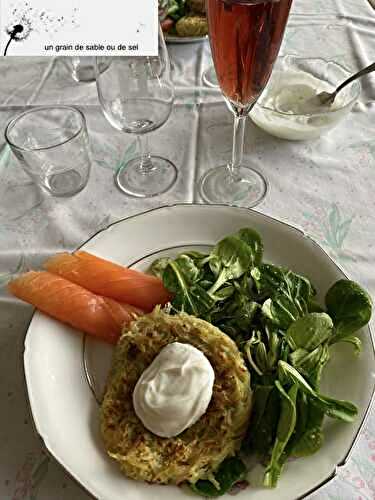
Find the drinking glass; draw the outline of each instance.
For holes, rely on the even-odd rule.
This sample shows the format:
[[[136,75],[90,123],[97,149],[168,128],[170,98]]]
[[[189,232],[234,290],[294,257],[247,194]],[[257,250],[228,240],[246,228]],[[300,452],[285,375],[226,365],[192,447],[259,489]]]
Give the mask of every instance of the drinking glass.
[[[211,66],[205,70],[202,75],[202,80],[205,85],[212,88],[218,88],[219,86],[214,66]]]
[[[246,119],[267,83],[280,48],[291,5],[293,0],[207,0],[207,12],[211,50],[218,82],[227,104],[234,115],[234,124],[232,158],[228,164],[213,168],[200,179],[200,192],[205,201],[213,203],[223,203],[251,207],[257,205],[264,197],[267,191],[267,183],[261,174],[243,162],[243,152],[245,125]]]
[[[99,72],[100,64],[109,58],[97,57],[96,62],[96,74],[98,94],[104,114],[111,125],[118,130],[138,135],[141,151],[141,155],[127,162],[115,175],[116,184],[125,193],[132,196],[145,198],[155,196],[165,192],[175,183],[177,176],[177,170],[174,164],[166,158],[150,154],[147,134],[161,127],[169,118],[174,100],[174,88],[171,81],[169,57],[162,32],[159,28],[158,55],[154,57],[130,56],[111,57],[108,69],[104,73]]]
[[[86,186],[89,176],[91,164],[87,128],[85,118],[81,111],[73,107],[60,105],[62,106],[45,106],[33,108],[23,113],[11,121],[6,128],[5,135],[6,140],[25,171],[36,184],[55,196],[71,196],[78,193]]]
[[[78,83],[87,83],[96,81],[95,66],[95,57],[87,56],[74,56],[69,58],[68,59],[70,65],[73,79]],[[104,63],[99,68],[100,72],[105,71],[108,67],[109,63]]]

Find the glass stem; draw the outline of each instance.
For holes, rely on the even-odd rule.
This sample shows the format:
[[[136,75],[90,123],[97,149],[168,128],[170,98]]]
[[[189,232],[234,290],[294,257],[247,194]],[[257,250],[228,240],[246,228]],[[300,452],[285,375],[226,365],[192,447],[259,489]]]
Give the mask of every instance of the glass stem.
[[[156,168],[155,167],[152,162],[151,153],[150,155],[148,136],[146,135],[138,135],[138,144],[140,152],[141,160],[140,165],[140,169],[143,174],[147,174]]]
[[[232,161],[228,165],[229,172],[233,182],[241,180],[239,172],[239,169],[242,163],[243,158],[244,142],[244,136],[246,121],[246,116],[239,116],[235,113],[234,119],[233,138]]]

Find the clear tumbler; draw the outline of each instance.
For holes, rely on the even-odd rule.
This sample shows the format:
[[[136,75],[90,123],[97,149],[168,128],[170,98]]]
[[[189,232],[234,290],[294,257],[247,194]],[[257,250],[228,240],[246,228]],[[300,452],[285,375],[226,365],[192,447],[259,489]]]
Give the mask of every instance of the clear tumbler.
[[[91,165],[88,134],[85,117],[81,111],[76,108],[68,106],[44,106],[31,109],[14,118],[8,125],[5,132],[5,137],[13,152],[20,162],[25,171],[35,183],[43,188],[54,196],[71,196],[81,191],[87,185]]]

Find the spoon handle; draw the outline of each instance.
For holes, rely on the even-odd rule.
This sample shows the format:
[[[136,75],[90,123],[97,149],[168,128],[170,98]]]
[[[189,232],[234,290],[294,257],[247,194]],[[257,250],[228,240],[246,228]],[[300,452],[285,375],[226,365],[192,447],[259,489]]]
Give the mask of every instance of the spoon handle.
[[[340,91],[347,85],[358,78],[359,78],[365,75],[374,71],[375,71],[375,63],[373,63],[368,66],[353,75],[346,80],[338,87],[334,93],[335,95]]]

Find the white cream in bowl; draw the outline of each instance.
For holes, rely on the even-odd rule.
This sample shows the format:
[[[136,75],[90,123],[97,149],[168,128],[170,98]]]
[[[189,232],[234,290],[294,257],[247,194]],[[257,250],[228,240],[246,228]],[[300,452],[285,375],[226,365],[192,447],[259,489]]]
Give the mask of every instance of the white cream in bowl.
[[[347,106],[348,98],[344,91],[338,94],[333,104],[329,105],[320,103],[317,95],[322,92],[333,92],[336,88],[323,79],[318,78],[303,70],[285,69],[287,70],[275,70],[272,79],[262,95],[258,103],[251,112],[251,118],[262,129],[272,135],[281,138],[295,141],[313,139],[318,137],[338,124],[350,111],[353,104]]]

